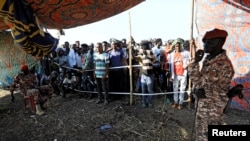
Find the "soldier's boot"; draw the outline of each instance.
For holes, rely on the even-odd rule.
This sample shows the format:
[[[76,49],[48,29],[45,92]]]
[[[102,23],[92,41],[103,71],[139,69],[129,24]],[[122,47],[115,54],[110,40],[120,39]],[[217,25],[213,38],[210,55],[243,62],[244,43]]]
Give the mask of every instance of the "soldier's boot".
[[[37,104],[35,105],[36,109],[36,114],[38,115],[42,115],[46,113],[42,110],[42,109],[40,104]]]

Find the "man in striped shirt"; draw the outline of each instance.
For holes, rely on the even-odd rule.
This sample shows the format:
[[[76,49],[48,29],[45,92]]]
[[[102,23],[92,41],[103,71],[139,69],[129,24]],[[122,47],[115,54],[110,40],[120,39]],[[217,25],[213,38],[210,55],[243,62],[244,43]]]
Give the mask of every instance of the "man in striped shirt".
[[[108,82],[109,64],[109,57],[107,53],[103,51],[102,43],[98,42],[96,45],[97,51],[94,55],[94,67],[95,71],[94,76],[96,80],[97,83],[98,99],[96,102],[98,104],[102,103],[104,97],[104,105],[107,105],[108,103]],[[104,92],[104,94],[101,93]]]
[[[153,64],[156,60],[156,59],[150,48],[149,43],[148,41],[142,41],[141,43],[141,47],[143,50],[143,54],[139,56],[135,56],[134,59],[141,59],[142,61],[142,72],[141,76],[142,94],[142,107],[144,108],[147,106],[151,108],[152,106],[153,108],[152,102],[152,98],[154,82],[154,77]]]

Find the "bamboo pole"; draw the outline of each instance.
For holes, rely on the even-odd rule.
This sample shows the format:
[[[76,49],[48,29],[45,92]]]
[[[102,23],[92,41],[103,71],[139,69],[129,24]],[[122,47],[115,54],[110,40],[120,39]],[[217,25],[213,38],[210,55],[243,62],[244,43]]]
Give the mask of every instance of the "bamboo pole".
[[[193,26],[194,12],[194,0],[192,0],[191,7],[191,25],[190,23],[191,27],[190,38],[193,39]],[[192,51],[191,54],[192,56]]]
[[[131,20],[130,11],[129,14],[129,29],[130,35],[129,50],[129,72],[130,80],[129,78],[130,82],[130,105],[134,104],[133,103],[133,83],[132,79],[133,81],[132,74],[132,41],[131,37],[132,39],[131,26]]]
[[[191,29],[190,34],[190,39],[193,40],[193,27],[194,13],[194,0],[192,0],[191,5],[191,22],[190,26],[191,24],[190,31]],[[192,84],[190,77],[189,79],[189,83],[188,88],[189,92],[188,96],[189,94],[189,108],[191,108],[191,104],[192,100],[190,99],[192,99],[191,92],[192,86],[191,82]],[[190,54],[191,58],[194,58],[195,54],[195,48],[194,44],[190,44]]]

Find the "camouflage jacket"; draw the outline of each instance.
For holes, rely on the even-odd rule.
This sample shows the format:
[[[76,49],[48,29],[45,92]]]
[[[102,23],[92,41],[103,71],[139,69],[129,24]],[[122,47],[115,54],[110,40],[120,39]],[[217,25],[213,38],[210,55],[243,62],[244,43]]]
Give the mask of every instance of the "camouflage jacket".
[[[189,76],[194,87],[197,88],[204,88],[207,98],[212,98],[212,99],[216,98],[217,100],[220,99],[226,102],[228,98],[227,98],[226,94],[230,88],[230,86],[232,79],[234,75],[234,69],[230,60],[226,54],[226,53],[225,49],[224,51],[215,57],[210,60],[207,58],[204,59],[201,70],[200,71],[199,65],[198,63],[194,63],[190,65],[189,64],[188,70]]]

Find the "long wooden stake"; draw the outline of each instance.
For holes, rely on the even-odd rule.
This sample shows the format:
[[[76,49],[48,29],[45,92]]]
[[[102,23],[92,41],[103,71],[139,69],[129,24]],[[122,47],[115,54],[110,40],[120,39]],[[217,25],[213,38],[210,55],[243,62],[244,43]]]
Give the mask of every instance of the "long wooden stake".
[[[191,7],[191,25],[190,23],[191,27],[190,38],[193,39],[193,26],[194,12],[194,0],[192,0]],[[192,51],[191,54],[192,56]]]
[[[191,11],[191,30],[190,37],[192,41],[193,39],[193,21],[194,17],[193,19],[194,15],[194,0],[192,0]],[[194,138],[195,126],[196,115],[197,109],[198,100],[195,106],[196,112],[195,110],[195,115],[194,119],[193,124],[191,135],[191,140],[195,139]],[[193,43],[191,44],[190,45],[190,55],[192,59],[193,57],[194,59],[196,50],[194,44],[195,43]],[[191,79],[189,79],[189,101],[190,99],[189,104],[189,108],[191,108],[191,102],[192,102],[191,98],[192,98],[191,94],[192,84]]]
[[[192,0],[191,11],[191,25],[190,23],[191,26],[190,39],[193,40],[193,26],[194,12],[194,0]],[[189,92],[188,96],[189,94],[189,109],[191,106],[192,99],[191,101],[192,97],[191,95],[192,83],[190,78],[189,81],[189,85],[188,86]],[[190,54],[191,58],[194,58],[195,54],[195,46],[192,44],[190,44]]]
[[[130,11],[129,14],[129,29],[130,35],[129,50],[129,72],[130,80],[129,78],[130,82],[130,105],[134,104],[133,103],[133,85],[132,70],[132,41],[131,37],[132,39],[131,26],[131,20]]]

